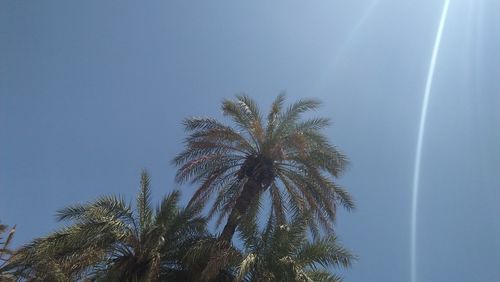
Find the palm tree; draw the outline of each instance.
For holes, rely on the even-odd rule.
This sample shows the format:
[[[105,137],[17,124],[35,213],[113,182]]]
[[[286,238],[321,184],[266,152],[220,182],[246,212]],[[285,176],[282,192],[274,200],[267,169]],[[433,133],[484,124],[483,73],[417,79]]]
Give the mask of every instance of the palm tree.
[[[285,97],[282,93],[273,102],[265,124],[256,103],[247,96],[237,96],[235,101],[229,100],[222,101],[223,114],[231,118],[237,128],[231,127],[211,118],[189,118],[184,121],[184,126],[189,135],[185,141],[185,148],[173,161],[179,168],[175,179],[180,183],[188,181],[201,184],[190,201],[189,206],[203,206],[211,197],[215,198],[208,217],[218,214],[218,226],[227,215],[227,221],[219,238],[229,244],[242,218],[255,216],[259,211],[258,207],[262,194],[268,190],[273,212],[280,224],[285,224],[287,212],[300,213],[311,211],[314,217],[307,223],[315,236],[319,234],[318,224],[328,231],[332,231],[336,213],[336,207],[339,203],[349,210],[354,207],[353,201],[348,193],[332,181],[344,170],[347,161],[344,155],[334,147],[320,131],[330,124],[328,119],[320,118],[301,119],[301,115],[318,108],[321,102],[309,99],[299,100],[283,110]]]
[[[180,192],[175,191],[165,197],[154,212],[151,202],[150,180],[146,170],[141,173],[141,183],[135,213],[131,207],[123,198],[112,196],[101,197],[93,202],[69,206],[57,212],[58,221],[71,221],[69,226],[46,237],[35,241],[20,251],[18,261],[25,261],[24,266],[20,271],[24,276],[33,277],[42,280],[74,280],[91,277],[97,281],[133,281],[186,280],[191,275],[182,262],[186,250],[201,236],[206,236],[206,219],[200,216],[201,207],[182,208],[178,207]],[[59,274],[58,278],[42,276],[50,269],[50,274]]]
[[[8,263],[11,256],[13,252],[10,248],[10,244],[16,229],[16,225],[10,230],[5,238],[1,235],[6,232],[9,227],[0,223],[0,281],[14,281],[14,278],[8,268]]]
[[[236,281],[299,281],[303,282],[316,281],[327,281],[336,282],[343,281],[340,277],[327,271],[327,267],[350,267],[352,260],[356,258],[347,250],[338,244],[336,236],[331,234],[309,242],[306,230],[306,221],[304,217],[296,216],[290,224],[279,225],[271,216],[263,232],[259,232],[256,223],[245,223],[241,233],[246,252],[237,270]]]
[[[289,224],[278,224],[274,216],[270,215],[265,227],[261,231],[255,219],[243,220],[240,226],[240,235],[243,245],[243,250],[239,250],[230,245],[227,249],[219,248],[224,242],[213,240],[201,242],[189,250],[191,258],[215,250],[212,254],[213,259],[209,261],[203,272],[203,278],[207,281],[219,273],[222,268],[224,273],[229,273],[233,281],[251,282],[256,281],[288,281],[307,282],[311,281],[338,282],[342,281],[341,277],[330,272],[326,268],[339,267],[348,268],[356,258],[346,249],[340,246],[335,235],[331,234],[311,240],[307,233],[307,215],[295,214]]]

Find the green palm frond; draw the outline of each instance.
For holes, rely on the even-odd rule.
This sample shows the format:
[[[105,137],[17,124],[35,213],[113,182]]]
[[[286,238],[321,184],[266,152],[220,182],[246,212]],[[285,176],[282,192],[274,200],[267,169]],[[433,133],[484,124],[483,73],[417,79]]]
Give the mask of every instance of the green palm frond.
[[[257,257],[254,253],[249,253],[243,260],[240,264],[238,273],[236,279],[236,281],[243,281],[248,274],[251,273],[252,269],[253,269],[255,264],[256,264]]]
[[[102,196],[93,202],[84,204],[77,204],[71,205],[57,211],[56,214],[56,219],[59,221],[95,222],[101,221],[112,220],[110,219],[122,220],[127,223],[135,223],[135,219],[131,208],[129,204],[127,204],[123,198],[115,196]]]
[[[271,109],[268,114],[267,119],[267,125],[266,134],[268,137],[272,137],[272,134],[278,122],[279,113],[282,111],[283,104],[285,100],[285,93],[280,93],[273,102],[271,106]]]
[[[143,170],[141,174],[140,189],[137,199],[137,207],[139,219],[138,220],[141,232],[146,231],[152,223],[152,217],[153,211],[151,205],[151,197],[150,182],[150,178],[147,171]]]
[[[324,270],[312,270],[307,273],[308,277],[313,281],[318,282],[341,282],[342,280],[343,279],[339,276],[331,273]]]
[[[352,261],[355,257],[346,249],[338,244],[338,241],[335,235],[329,235],[325,237],[311,242],[304,243],[296,254],[298,259],[301,264],[314,268],[318,265],[326,268],[331,266],[349,268],[351,265]]]
[[[282,112],[279,118],[279,124],[275,131],[275,138],[282,138],[284,134],[288,133],[295,128],[295,123],[299,118],[302,113],[309,111],[318,109],[322,103],[320,101],[312,99],[304,99],[296,102],[289,106],[286,111]]]

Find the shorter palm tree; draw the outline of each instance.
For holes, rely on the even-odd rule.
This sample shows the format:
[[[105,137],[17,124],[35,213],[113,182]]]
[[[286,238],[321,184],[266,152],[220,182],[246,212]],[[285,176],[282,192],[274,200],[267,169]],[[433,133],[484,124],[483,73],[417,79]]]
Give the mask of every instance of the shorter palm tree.
[[[312,241],[308,240],[306,227],[308,222],[305,217],[296,216],[290,224],[278,224],[274,218],[270,217],[266,226],[262,232],[258,231],[257,224],[251,222],[243,223],[242,228],[241,239],[243,240],[246,251],[245,255],[237,269],[236,281],[327,281],[336,282],[343,280],[325,269],[332,267],[350,267],[351,263],[355,258],[348,250],[340,246],[335,235],[328,235],[322,238],[316,238]]]
[[[39,279],[60,280],[75,280],[89,277],[97,281],[135,281],[186,280],[191,275],[182,262],[183,257],[187,250],[199,237],[207,235],[205,218],[200,215],[202,207],[179,208],[180,191],[175,191],[165,197],[154,212],[151,202],[150,180],[147,172],[143,171],[135,212],[121,197],[105,196],[86,204],[77,204],[65,208],[57,212],[58,220],[72,222],[69,226],[46,237],[36,240],[21,250],[17,258],[17,262],[24,261],[24,267],[20,268],[23,275]],[[44,277],[48,269],[52,275],[56,273],[60,274],[57,279],[53,277]]]

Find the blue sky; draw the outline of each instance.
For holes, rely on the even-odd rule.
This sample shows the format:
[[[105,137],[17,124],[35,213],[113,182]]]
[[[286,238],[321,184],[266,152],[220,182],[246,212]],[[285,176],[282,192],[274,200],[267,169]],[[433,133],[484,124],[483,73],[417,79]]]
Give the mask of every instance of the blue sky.
[[[336,230],[344,243],[361,258],[344,274],[346,281],[409,281],[411,189],[420,109],[428,66],[443,1],[358,0],[354,1],[116,1],[9,1],[0,2],[0,220],[5,224],[18,224],[15,243],[19,245],[58,228],[53,216],[56,210],[70,203],[91,200],[102,194],[121,194],[131,199],[135,196],[141,168],[150,170],[155,199],[175,188],[182,188],[184,200],[190,197],[194,187],[178,187],[173,181],[174,169],[169,162],[181,149],[184,133],[179,123],[187,116],[210,116],[221,118],[220,101],[242,92],[249,94],[265,108],[279,92],[286,90],[289,102],[304,97],[320,98],[325,104],[317,114],[333,118],[333,126],[325,133],[350,159],[351,165],[339,182],[355,196],[358,208],[352,213],[341,212]],[[500,207],[500,86],[498,79],[500,72],[500,5],[493,0],[452,0],[437,65],[423,149],[418,231],[418,276],[420,281],[494,281],[500,279]]]

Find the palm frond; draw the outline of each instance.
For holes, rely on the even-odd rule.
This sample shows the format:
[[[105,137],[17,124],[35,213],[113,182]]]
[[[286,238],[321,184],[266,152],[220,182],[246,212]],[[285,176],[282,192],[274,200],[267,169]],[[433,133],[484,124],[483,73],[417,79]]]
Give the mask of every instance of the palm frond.
[[[309,278],[313,281],[318,282],[341,282],[343,281],[341,277],[337,275],[331,273],[324,270],[315,270],[311,271],[308,271],[307,274]]]
[[[254,266],[256,262],[257,257],[252,253],[251,253],[247,255],[240,264],[238,273],[236,279],[236,281],[243,281],[245,277],[251,271]]]
[[[320,101],[313,99],[303,99],[296,102],[289,106],[287,110],[280,115],[279,120],[279,124],[275,131],[274,137],[277,138],[281,137],[281,134],[294,127],[294,123],[295,123],[302,113],[312,110],[316,110],[321,105]]]
[[[147,171],[143,170],[141,173],[140,189],[137,198],[138,221],[140,228],[141,232],[147,229],[152,223],[152,217],[153,211],[151,205],[151,195],[150,182],[150,178]]]
[[[355,260],[355,256],[349,251],[338,244],[337,239],[335,235],[328,235],[326,237],[304,244],[297,254],[297,257],[301,264],[317,269],[317,264],[325,268],[334,266],[335,267],[342,267],[347,268],[351,266],[353,260]]]
[[[272,137],[272,134],[277,124],[277,121],[285,100],[285,95],[284,93],[280,93],[273,102],[270,110],[267,117],[267,122],[266,133],[268,137],[268,138]]]

